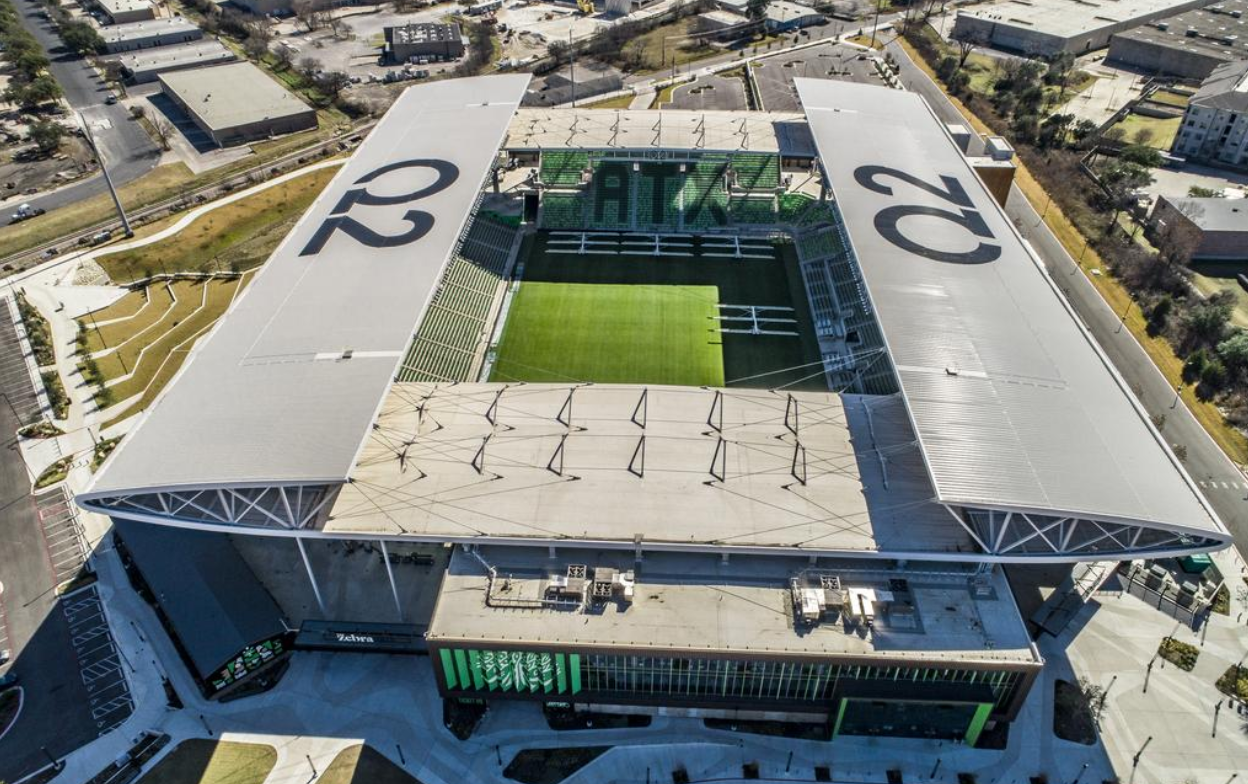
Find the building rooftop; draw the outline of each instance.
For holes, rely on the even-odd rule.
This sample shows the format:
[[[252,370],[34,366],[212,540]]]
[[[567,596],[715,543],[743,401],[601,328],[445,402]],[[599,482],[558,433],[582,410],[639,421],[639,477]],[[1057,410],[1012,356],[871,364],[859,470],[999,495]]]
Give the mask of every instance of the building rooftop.
[[[192,33],[199,30],[198,26],[186,18],[179,16],[163,18],[105,26],[98,31],[102,39],[107,43],[115,43],[158,36]]]
[[[882,331],[939,500],[959,506],[1152,526],[1190,535],[1229,540],[1228,534],[1113,367],[1087,332],[932,110],[918,94],[837,81],[798,78],[795,82]],[[977,228],[946,218],[953,204],[975,220]]]
[[[385,28],[386,34],[393,42],[407,44],[449,41],[459,40],[462,36],[459,24],[423,23],[414,23],[406,25]]]
[[[669,149],[703,151],[739,151],[774,152],[801,157],[813,157],[814,149],[804,117],[795,113],[664,110],[660,111],[638,110],[520,108],[511,123],[504,146],[511,150],[574,149]]]
[[[236,60],[236,55],[217,40],[203,40],[179,45],[139,50],[122,54],[116,58],[129,73],[145,72],[167,68],[188,67],[195,62],[210,65]]]
[[[877,660],[903,656],[907,662],[980,661],[1040,664],[1002,570],[996,569],[977,578],[972,568],[952,563],[892,570],[865,569],[852,563],[822,562],[815,567],[788,558],[734,558],[729,563],[712,554],[649,554],[639,563],[628,553],[560,548],[552,559],[544,549],[484,547],[475,555],[459,549],[452,558],[426,638],[432,642],[453,643],[576,645],[578,649],[593,648],[678,651],[694,654],[762,654],[859,655]],[[874,619],[869,629],[862,616],[835,604],[841,597],[824,594],[825,609],[816,624],[797,619],[792,581],[801,589],[835,583],[820,578],[835,578],[845,593],[871,598]],[[612,569],[634,578],[631,601],[618,590],[611,600],[596,603],[558,585],[573,565],[585,566],[585,578],[594,582],[594,569]],[[497,570],[490,580],[486,564]]]
[[[989,5],[957,10],[957,14],[975,17],[989,21],[1025,28],[1063,38],[1076,36],[1139,18],[1162,13],[1169,9],[1182,6],[1191,0],[1006,0]]]
[[[647,548],[755,550],[874,554],[882,551],[928,558],[974,550],[974,542],[941,506],[936,505],[901,402],[896,399],[755,390],[591,384],[395,384],[362,451],[349,483],[341,489],[322,530],[336,534],[386,534],[440,541],[510,540],[552,544],[577,539],[630,550],[640,540]],[[572,431],[556,418],[572,395]],[[794,466],[795,441],[805,450]]]
[[[1194,106],[1232,112],[1248,112],[1248,60],[1238,60],[1222,64],[1212,72],[1189,102],[1189,106]]]
[[[116,14],[129,12],[151,8],[153,4],[148,0],[97,0],[98,3],[105,12],[111,16]]]
[[[214,130],[228,128],[313,111],[308,105],[250,62],[236,62],[227,64],[161,74],[159,78],[167,91],[172,93],[209,128]]]
[[[1203,231],[1210,232],[1239,232],[1248,233],[1248,201],[1241,199],[1215,198],[1187,198],[1167,199],[1165,200]]]
[[[1204,8],[1191,10],[1120,33],[1114,36],[1157,44],[1173,49],[1228,60],[1248,58],[1248,0],[1220,0],[1213,5]]]

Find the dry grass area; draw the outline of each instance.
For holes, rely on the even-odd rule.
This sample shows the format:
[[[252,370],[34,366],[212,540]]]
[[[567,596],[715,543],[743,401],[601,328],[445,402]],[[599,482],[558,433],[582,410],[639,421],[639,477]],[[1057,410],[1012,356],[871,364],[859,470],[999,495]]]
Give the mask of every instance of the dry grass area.
[[[1169,382],[1176,387],[1182,383],[1182,361],[1164,338],[1150,336],[1146,328],[1146,319],[1121,283],[1108,274],[1092,275],[1090,271],[1096,269],[1106,271],[1103,261],[1079,231],[1056,204],[1047,207],[1049,196],[1021,161],[1017,161],[1016,185],[1038,211],[1043,211],[1044,221],[1071,256],[1078,259],[1082,256],[1082,269],[1112,310],[1118,313],[1129,311],[1124,323]],[[1181,394],[1186,405],[1218,445],[1238,464],[1248,463],[1248,440],[1228,423],[1214,404],[1197,398],[1193,387],[1185,385]],[[950,100],[978,133],[995,133],[959,100],[951,95]],[[898,41],[916,65],[936,81],[936,76],[918,52],[903,38]]]
[[[197,340],[211,328],[250,280],[251,275],[247,274],[237,279],[218,279],[207,282],[178,282],[173,284],[178,297],[178,318],[167,318],[155,327],[146,331],[141,338],[126,344],[125,349],[97,359],[100,372],[108,379],[119,378],[129,372],[130,376],[108,387],[113,401],[117,404],[139,395],[136,402],[115,414],[105,423],[107,427],[143,410],[154,401],[185,360]],[[129,358],[123,363],[122,354]]]
[[[114,281],[122,282],[142,279],[161,272],[210,272],[246,270],[263,263],[337,172],[337,167],[329,167],[306,174],[209,211],[172,236],[139,248],[98,256],[97,261]]]
[[[262,784],[277,763],[277,752],[272,746],[247,743],[194,739],[183,741],[139,780],[139,784]]]

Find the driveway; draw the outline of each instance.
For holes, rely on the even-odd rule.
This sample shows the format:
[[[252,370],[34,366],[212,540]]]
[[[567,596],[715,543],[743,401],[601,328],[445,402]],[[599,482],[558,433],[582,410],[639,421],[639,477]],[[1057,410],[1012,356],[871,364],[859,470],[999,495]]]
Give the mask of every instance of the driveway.
[[[104,103],[109,91],[97,74],[82,57],[66,49],[49,21],[40,15],[41,6],[34,0],[14,0],[14,4],[24,25],[47,52],[51,63],[49,70],[59,83],[73,111],[80,112],[90,128],[115,184],[120,186],[147,173],[159,162],[160,151],[140,126],[131,120],[125,107],[120,104],[110,106]],[[82,182],[30,200],[31,204],[49,211],[106,191],[104,179],[98,175]]]

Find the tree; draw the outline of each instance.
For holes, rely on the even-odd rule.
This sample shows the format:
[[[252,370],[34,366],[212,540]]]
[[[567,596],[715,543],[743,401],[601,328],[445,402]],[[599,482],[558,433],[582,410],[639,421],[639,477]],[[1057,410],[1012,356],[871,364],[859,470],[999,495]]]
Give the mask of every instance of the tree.
[[[1217,344],[1217,354],[1228,370],[1237,375],[1248,371],[1248,331],[1236,330],[1230,337]]]
[[[271,51],[274,57],[276,70],[285,70],[291,67],[292,63],[292,54],[289,48],[283,45],[279,45]]]
[[[163,150],[167,151],[171,149],[170,141],[174,133],[174,129],[171,123],[163,117],[156,115],[152,115],[149,121],[149,123],[153,137],[160,145]]]
[[[746,14],[749,19],[756,22],[761,22],[766,16],[770,0],[748,0],[746,8]]]
[[[105,49],[104,42],[94,28],[84,22],[71,21],[62,25],[60,29],[60,35],[65,44],[71,49],[83,55],[102,53]]]
[[[303,57],[298,62],[296,69],[302,77],[311,82],[319,72],[324,69],[320,61],[312,57]]]
[[[1161,296],[1149,311],[1147,321],[1147,328],[1150,335],[1158,335],[1164,330],[1169,317],[1173,309],[1173,298],[1167,294]]]
[[[1184,318],[1185,341],[1189,346],[1198,347],[1217,345],[1225,337],[1232,310],[1231,297],[1224,297],[1220,294],[1191,307]]]
[[[51,76],[41,75],[26,84],[12,84],[3,96],[6,101],[20,105],[24,109],[31,110],[42,104],[57,100],[63,95],[57,82]]]
[[[1112,215],[1107,227],[1115,225],[1119,214],[1135,202],[1139,190],[1151,184],[1154,179],[1149,170],[1131,161],[1115,160],[1099,170],[1100,179],[1107,192]]]
[[[977,31],[971,31],[969,30],[959,31],[955,28],[954,34],[952,39],[958,45],[958,67],[963,68],[975,48],[982,44],[982,35]]]
[[[46,121],[40,121],[32,124],[29,128],[29,139],[35,143],[42,154],[49,155],[57,151],[65,134],[65,129],[58,123]]]
[[[345,73],[338,71],[326,71],[318,75],[316,79],[316,85],[319,90],[324,93],[332,99],[336,99],[343,90],[350,85],[350,79]]]
[[[244,43],[244,50],[248,57],[255,60],[261,60],[268,52],[268,41],[262,36],[253,34],[248,37]],[[279,47],[283,49],[286,47]]]
[[[306,27],[307,32],[313,32],[326,24],[326,16],[324,12],[324,3],[319,0],[297,0],[292,4],[292,9],[297,20]]]
[[[1123,148],[1119,153],[1119,159],[1144,167],[1153,168],[1160,167],[1164,162],[1160,152],[1154,148],[1142,144],[1136,143]]]

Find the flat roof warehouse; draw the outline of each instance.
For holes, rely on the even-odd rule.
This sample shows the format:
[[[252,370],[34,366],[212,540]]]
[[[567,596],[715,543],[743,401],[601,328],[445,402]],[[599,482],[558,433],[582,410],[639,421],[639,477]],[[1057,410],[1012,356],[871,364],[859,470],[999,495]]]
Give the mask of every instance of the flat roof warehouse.
[[[854,455],[876,453],[856,440],[847,460],[846,508],[867,509],[865,530],[831,536],[816,552],[880,553],[961,550],[969,535],[983,559],[1067,558],[1129,551],[1182,552],[1223,545],[1229,537],[975,175],[920,97],[880,88],[804,79],[797,86],[903,389],[904,417],[918,442],[915,520],[949,519],[903,548],[897,530],[870,514],[871,475]],[[555,543],[594,535],[560,527],[559,494],[519,506],[506,521],[481,514],[469,524],[441,512],[461,500],[448,490],[450,478],[473,463],[477,449],[460,444],[451,458],[420,465],[430,496],[407,489],[415,479],[402,470],[411,449],[378,446],[379,429],[428,398],[455,405],[507,405],[519,392],[501,384],[424,389],[390,383],[514,116],[528,77],[517,75],[435,83],[409,89],[289,236],[251,286],[79,500],[97,512],[213,528],[218,522],[182,502],[171,512],[153,494],[214,488],[321,487],[286,525],[270,513],[271,534],[307,526],[328,535],[426,538],[439,541]],[[661,546],[708,550],[763,547],[810,553],[802,536],[758,538],[756,529],[769,512],[747,513],[741,526],[712,532],[698,528],[700,513],[680,515],[690,501],[656,471],[614,497],[623,507],[666,494],[667,512],[612,533],[611,547]],[[1053,516],[1064,547],[1040,555],[1007,538],[1008,514]],[[714,493],[742,491],[758,504],[782,483],[723,470]],[[598,474],[629,471],[618,445],[603,451]],[[386,173],[404,168],[426,218],[405,217],[416,199]],[[343,205],[370,230],[345,232],[329,216]],[[371,500],[360,495],[368,485],[388,501],[372,512],[344,513]],[[830,394],[797,405],[852,408],[850,399]],[[688,441],[697,461],[720,445],[713,436]],[[576,409],[587,419],[621,416],[605,403]],[[961,224],[940,217],[951,206],[974,214]],[[409,445],[419,451],[428,442],[408,423]],[[551,454],[539,455],[535,440],[529,463],[545,466]],[[464,428],[494,427],[487,412]],[[728,454],[745,446],[722,434]],[[575,501],[580,509],[594,505],[591,496]]]

